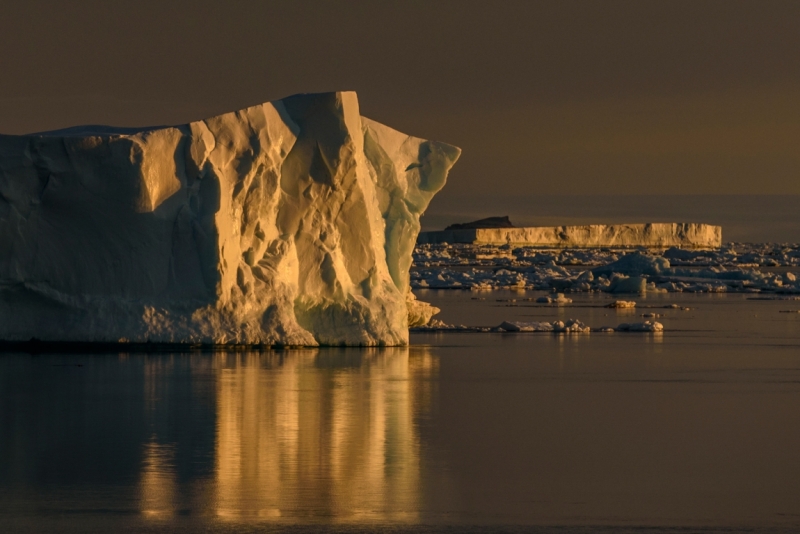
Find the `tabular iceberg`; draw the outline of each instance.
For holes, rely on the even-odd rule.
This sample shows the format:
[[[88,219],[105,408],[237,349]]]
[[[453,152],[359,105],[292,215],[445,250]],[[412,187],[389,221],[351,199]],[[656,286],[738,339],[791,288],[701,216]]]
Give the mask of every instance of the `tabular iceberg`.
[[[457,147],[408,136],[360,115],[355,92],[298,95],[180,126],[136,129],[85,127],[21,136],[0,135],[0,339],[56,341],[301,345],[406,345],[409,320],[432,313],[409,292],[409,270],[421,216],[461,153]]]
[[[640,224],[591,225],[546,227],[495,227],[446,229],[442,231],[421,232],[418,239],[418,244],[438,244],[443,243],[456,244],[534,246],[558,248],[640,247],[666,248],[675,246],[689,248],[720,248],[722,239],[722,230],[720,226],[697,223],[650,223]]]

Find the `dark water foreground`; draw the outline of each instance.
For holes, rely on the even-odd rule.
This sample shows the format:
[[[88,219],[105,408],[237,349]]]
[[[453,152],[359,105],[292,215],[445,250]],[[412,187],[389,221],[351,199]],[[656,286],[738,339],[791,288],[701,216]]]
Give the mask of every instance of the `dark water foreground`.
[[[693,303],[695,311],[661,318],[674,331],[661,335],[415,334],[413,347],[381,350],[329,349],[223,354],[0,354],[0,532],[222,531],[227,532],[290,531],[571,532],[793,531],[800,528],[800,314],[780,314],[800,302],[749,302],[742,296],[670,296],[647,301]],[[614,311],[588,307],[571,310],[513,307],[452,292],[425,297],[449,305],[452,321],[472,310],[509,319],[580,314],[593,325]]]

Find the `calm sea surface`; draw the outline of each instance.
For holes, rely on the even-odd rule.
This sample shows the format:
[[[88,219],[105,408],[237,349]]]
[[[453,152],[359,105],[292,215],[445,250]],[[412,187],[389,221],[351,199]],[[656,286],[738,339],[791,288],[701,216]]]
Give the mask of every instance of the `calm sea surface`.
[[[0,355],[0,532],[253,531],[541,531],[795,531],[800,528],[800,314],[780,312],[800,309],[800,301],[747,300],[748,295],[648,295],[634,312],[604,309],[608,296],[576,295],[573,308],[547,308],[522,300],[542,293],[426,291],[419,296],[442,307],[445,322],[490,326],[505,320],[551,320],[575,317],[594,327],[642,320],[640,313],[660,313],[664,334],[413,334],[413,347],[380,350],[332,349],[213,354]],[[661,308],[673,303],[693,308],[687,311]]]

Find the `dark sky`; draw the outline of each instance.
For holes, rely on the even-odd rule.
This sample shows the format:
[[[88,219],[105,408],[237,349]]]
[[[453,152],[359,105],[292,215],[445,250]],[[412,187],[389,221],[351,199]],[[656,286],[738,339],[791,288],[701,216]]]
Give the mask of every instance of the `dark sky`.
[[[0,24],[0,133],[25,133],[84,123],[131,125],[181,123],[296,93],[348,89],[359,92],[363,114],[406,132],[455,144],[465,150],[445,193],[482,196],[499,189],[508,194],[568,193],[677,193],[800,194],[800,1],[582,1],[330,1],[247,2],[197,0],[192,2],[38,1],[4,2]]]

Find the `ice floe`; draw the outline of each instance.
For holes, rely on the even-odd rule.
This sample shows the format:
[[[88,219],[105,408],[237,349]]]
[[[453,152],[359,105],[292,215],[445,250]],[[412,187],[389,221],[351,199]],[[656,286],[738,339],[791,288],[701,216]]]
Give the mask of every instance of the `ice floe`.
[[[566,321],[540,322],[514,322],[504,321],[496,329],[508,332],[545,332],[568,333],[587,333],[591,331],[591,328],[587,326],[580,321],[575,319],[569,319]]]
[[[619,309],[633,308],[637,305],[635,301],[629,301],[617,300],[612,302],[604,307],[611,308],[621,308]]]
[[[540,297],[536,299],[536,303],[550,304],[563,305],[572,303],[574,301],[572,299],[568,298],[562,293],[558,293],[548,296]]]
[[[664,329],[662,324],[656,321],[646,321],[639,323],[622,323],[615,329],[620,332],[662,332]]]

